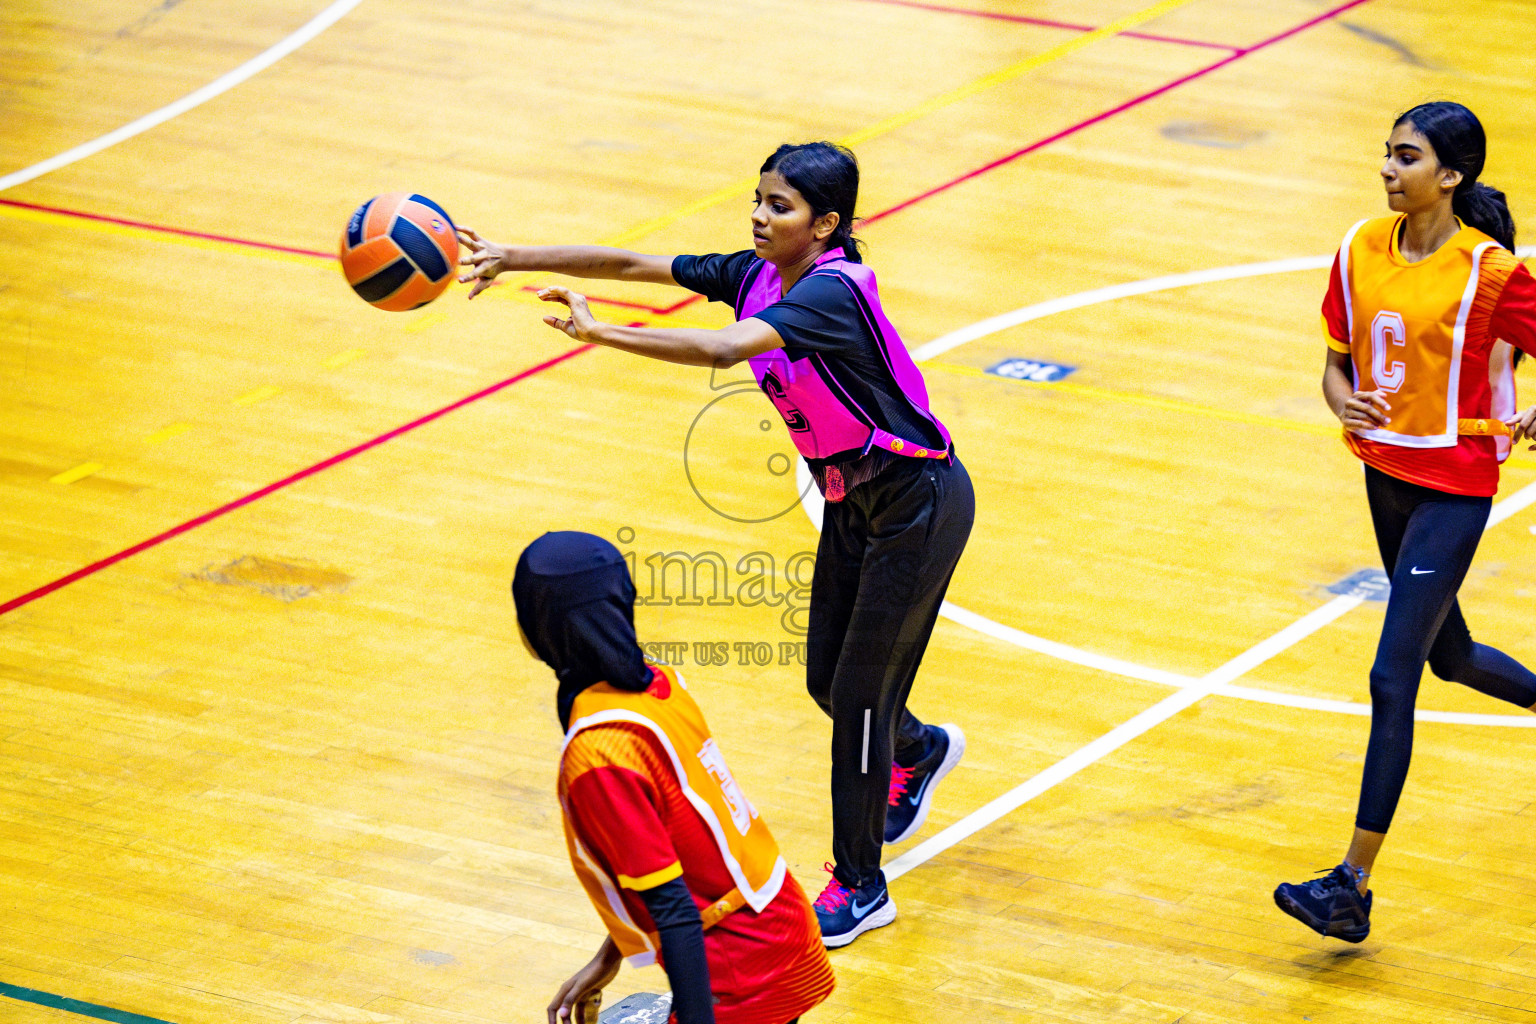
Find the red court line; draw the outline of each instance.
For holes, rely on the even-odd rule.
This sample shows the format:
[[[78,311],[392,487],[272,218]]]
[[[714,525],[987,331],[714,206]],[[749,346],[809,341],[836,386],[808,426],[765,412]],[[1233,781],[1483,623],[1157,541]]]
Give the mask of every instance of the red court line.
[[[1239,49],[1230,55],[1203,68],[1174,80],[1044,138],[960,176],[863,219],[864,224],[873,223],[1007,164],[1053,143],[1149,101],[1185,84],[1205,76],[1253,53],[1282,41],[1371,0],[1350,0],[1303,23],[1246,48]]]
[[[639,310],[662,316],[669,315],[704,298],[701,294],[693,294],[671,305],[664,307],[657,307],[641,303],[598,297],[589,294],[585,296],[589,301],[619,307]],[[534,285],[526,285],[521,288],[526,292],[539,292],[542,286]]]
[[[268,243],[247,239],[220,235],[164,225],[109,216],[72,209],[55,207],[4,198],[0,198],[0,205],[49,213],[74,218],[135,228],[168,235],[220,242],[237,246],[333,260],[339,259],[336,254]],[[698,295],[693,295],[667,307],[657,307],[588,295],[589,301],[610,305],[642,310],[657,315],[669,315],[703,298]],[[524,291],[536,291],[538,287],[525,287]]]
[[[0,616],[141,552],[337,464],[535,374],[540,373],[595,347],[588,343],[404,425],[162,533],[0,605]],[[1239,51],[1207,67],[1173,81],[988,164],[864,219],[866,223],[877,221],[1003,165],[1205,75],[1246,56],[1335,17],[1370,0],[1351,0],[1292,28]],[[669,312],[699,299],[697,295],[668,308]]]
[[[564,353],[342,452],[332,456],[217,508],[197,516],[148,539],[68,574],[32,591],[0,604],[0,615],[8,613],[86,577],[216,519],[436,420],[458,409],[494,394],[512,385],[550,369],[597,346],[586,344]]]
[[[76,210],[41,205],[10,199],[0,198],[0,205],[49,213],[99,222],[137,228],[164,234],[221,242],[240,246],[334,260],[338,258],[335,253],[320,252],[280,245],[119,218]]]
[[[1094,27],[1029,16],[1010,14],[921,2],[917,0],[867,0],[865,1],[937,12],[1082,32],[1095,31]],[[1226,44],[1133,31],[1126,31],[1118,35],[1150,41],[1197,47],[1236,51],[1240,48]]]

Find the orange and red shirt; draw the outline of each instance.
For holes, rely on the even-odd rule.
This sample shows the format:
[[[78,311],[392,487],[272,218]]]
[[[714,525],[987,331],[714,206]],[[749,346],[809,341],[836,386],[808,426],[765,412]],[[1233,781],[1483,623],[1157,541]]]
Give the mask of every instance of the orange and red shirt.
[[[1348,232],[1336,258],[1322,310],[1329,348],[1351,355],[1355,389],[1387,391],[1391,421],[1385,427],[1359,433],[1344,431],[1344,441],[1363,462],[1396,478],[1449,493],[1491,497],[1497,490],[1500,464],[1510,449],[1508,436],[1459,434],[1459,419],[1503,419],[1516,411],[1511,345],[1536,354],[1536,281],[1515,256],[1481,231],[1465,225],[1432,255],[1416,263],[1406,260],[1397,247],[1403,216],[1361,221]]]
[[[572,711],[572,726],[562,759],[559,788],[574,865],[621,950],[632,955],[637,942],[654,948],[654,926],[639,893],[681,876],[702,912],[752,878],[750,854],[743,845],[749,831],[763,856],[770,853],[760,817],[736,785],[711,739],[697,752],[689,749],[703,732],[687,736],[689,720],[702,731],[702,717],[675,673],[657,668],[651,689],[642,694],[624,694],[602,684],[579,695]],[[704,930],[705,947],[717,1024],[783,1024],[824,1001],[836,984],[810,901],[771,846],[777,870],[764,874],[755,892],[760,910],[749,902]],[[718,813],[702,800],[708,779],[719,785]],[[678,751],[701,762],[704,774],[679,769]],[[722,834],[735,840],[736,849],[721,840]]]

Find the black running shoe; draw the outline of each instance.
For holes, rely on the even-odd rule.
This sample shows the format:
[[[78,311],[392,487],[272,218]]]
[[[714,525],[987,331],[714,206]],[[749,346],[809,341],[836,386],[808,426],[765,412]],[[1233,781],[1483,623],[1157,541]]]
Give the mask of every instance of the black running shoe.
[[[1322,877],[1301,884],[1281,883],[1274,892],[1275,903],[1283,911],[1325,937],[1335,937],[1355,944],[1362,941],[1369,935],[1372,894],[1369,890],[1362,898],[1358,890],[1359,872],[1348,864],[1340,864]]]
[[[864,932],[893,923],[896,915],[896,906],[889,894],[883,872],[877,880],[859,889],[852,889],[844,885],[833,875],[813,905],[825,947],[835,948],[847,945]],[[825,868],[830,874],[833,865],[827,864]]]
[[[935,787],[956,765],[965,751],[965,738],[958,725],[946,724],[939,726],[928,725],[929,747],[927,755],[915,766],[906,769],[893,762],[884,835],[886,844],[900,843],[914,835],[925,824]]]

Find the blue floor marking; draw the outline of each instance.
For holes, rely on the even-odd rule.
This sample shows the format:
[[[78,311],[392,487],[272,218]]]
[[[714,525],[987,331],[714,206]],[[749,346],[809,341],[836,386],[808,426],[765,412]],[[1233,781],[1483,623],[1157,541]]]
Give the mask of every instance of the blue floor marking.
[[[163,1020],[56,995],[0,982],[0,995],[14,999],[118,1024],[172,1024]]]

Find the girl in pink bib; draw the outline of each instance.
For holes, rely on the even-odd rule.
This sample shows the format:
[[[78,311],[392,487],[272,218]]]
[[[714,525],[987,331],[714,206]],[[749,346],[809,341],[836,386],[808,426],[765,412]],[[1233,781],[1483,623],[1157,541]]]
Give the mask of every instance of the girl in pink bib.
[[[627,327],[596,321],[582,295],[562,287],[543,288],[539,297],[568,307],[567,316],[545,316],[545,322],[574,339],[685,365],[725,367],[747,360],[760,387],[784,422],[827,502],[808,607],[807,682],[811,695],[832,720],[833,875],[815,905],[825,944],[837,947],[895,919],[895,907],[880,869],[881,845],[914,836],[926,818],[934,789],[964,753],[964,736],[956,725],[925,726],[906,709],[907,697],[974,518],[974,492],[945,427],[931,411],[924,380],[882,308],[875,276],[863,263],[852,230],[859,174],[853,154],[841,146],[819,142],[778,148],[762,166],[752,217],[753,248],[729,254],[659,257],[599,246],[509,247],[488,242],[467,226],[459,228],[471,299],[505,271],[546,271],[581,277],[677,284],[733,307],[737,322],[721,330]]]

